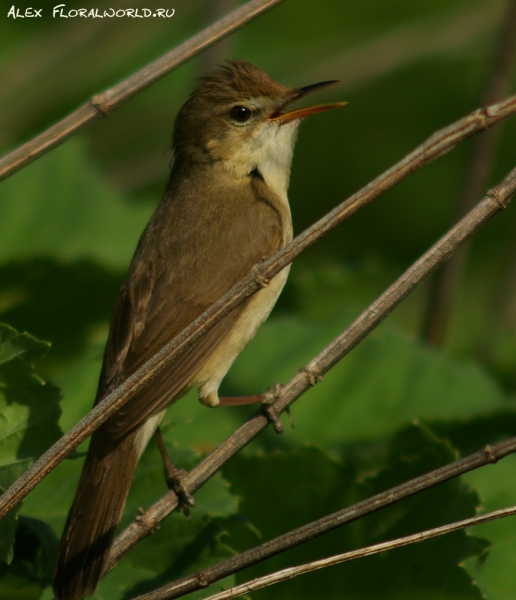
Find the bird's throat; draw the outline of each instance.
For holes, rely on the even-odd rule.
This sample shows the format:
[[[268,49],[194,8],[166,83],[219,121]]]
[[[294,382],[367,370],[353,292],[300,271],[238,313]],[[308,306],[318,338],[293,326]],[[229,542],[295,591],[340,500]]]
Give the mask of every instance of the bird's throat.
[[[254,129],[248,137],[244,138],[238,148],[232,147],[230,151],[225,153],[222,163],[229,177],[243,181],[253,177],[259,177],[272,192],[281,198],[286,198],[290,175],[294,147],[297,135],[298,122],[292,122],[283,126],[276,124],[264,123]]]

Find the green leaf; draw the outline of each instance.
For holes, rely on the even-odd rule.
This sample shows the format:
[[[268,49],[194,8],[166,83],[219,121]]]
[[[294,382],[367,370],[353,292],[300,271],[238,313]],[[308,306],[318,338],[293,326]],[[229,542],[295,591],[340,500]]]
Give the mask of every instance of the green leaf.
[[[512,563],[516,550],[516,519],[512,516],[478,525],[470,529],[474,534],[486,537],[491,541],[490,553],[466,561],[465,566],[491,600],[509,600],[513,597],[516,586],[516,575],[513,569],[507,567]],[[480,449],[487,444],[491,444],[516,436],[516,416],[513,410],[507,409],[491,415],[487,414],[479,417],[456,422],[439,422],[430,425],[433,429],[446,436],[466,455]],[[477,489],[482,502],[483,513],[516,505],[516,491],[511,484],[516,466],[516,457],[513,453],[494,464],[486,465],[463,476],[464,480]]]
[[[63,367],[83,356],[92,337],[100,325],[107,331],[107,322],[112,311],[123,277],[122,273],[117,273],[89,259],[84,259],[67,262],[51,258],[36,257],[0,265],[0,319],[20,330],[26,330],[41,338],[52,340],[52,350],[43,362],[46,373],[52,367],[51,378],[63,372]]]
[[[241,523],[232,527],[229,542],[240,551],[354,503],[449,462],[456,455],[446,442],[437,438],[426,428],[412,426],[401,432],[382,448],[383,466],[379,466],[378,457],[371,459],[371,450],[343,463],[337,462],[322,451],[312,447],[267,455],[239,456],[224,468],[224,473],[231,483],[233,490],[241,496]],[[467,557],[481,554],[486,549],[486,541],[459,531],[451,535],[367,558],[354,561],[294,579],[286,583],[256,593],[256,598],[297,598],[302,597],[352,599],[363,598],[482,599],[481,593],[461,564]],[[324,535],[253,567],[238,575],[238,580],[243,581],[286,567],[402,536],[475,514],[479,501],[475,492],[457,479],[440,485]]]
[[[17,525],[17,513],[19,509],[14,509],[11,513],[4,518],[0,524],[0,560],[8,564],[12,562],[13,558],[13,549],[14,541]]]
[[[51,256],[64,260],[70,260],[88,257],[115,268],[125,268],[128,264],[140,235],[152,211],[151,206],[138,204],[130,206],[103,180],[88,158],[80,141],[73,139],[12,176],[2,184],[2,202],[0,206],[0,263],[36,255]]]
[[[25,333],[21,334],[7,325],[0,325],[0,413],[1,417],[0,434],[0,491],[4,491],[62,434],[57,422],[60,414],[59,403],[60,396],[57,388],[43,381],[33,373],[33,363],[48,351],[49,344],[40,341]],[[17,524],[16,517],[19,507],[9,514],[0,524],[0,560],[10,564],[13,558],[13,547]]]
[[[230,492],[229,485],[219,473],[195,494],[196,507],[192,509],[189,522],[182,513],[173,512],[153,535],[145,539],[122,561],[121,566],[128,562],[139,576],[132,576],[129,584],[124,575],[128,567],[113,570],[99,586],[98,598],[119,598],[121,591],[130,589],[130,596],[145,592],[195,570],[207,567],[235,553],[225,543],[225,520],[238,511],[237,498]],[[152,440],[138,465],[127,503],[122,528],[138,514],[139,507],[147,507],[166,492],[162,461],[155,444]],[[175,449],[173,445],[173,427],[165,427],[163,432],[171,460],[177,467],[190,469],[200,458],[186,449]],[[117,583],[119,591],[114,593]]]
[[[0,206],[0,318],[53,342],[54,350],[45,361],[45,372],[52,377],[83,352],[99,324],[108,323],[123,276],[152,209],[148,203],[130,203],[109,186],[92,163],[79,140],[71,140],[61,147],[2,182],[2,202]]]
[[[124,558],[122,562],[102,580],[93,598],[116,600],[148,591],[188,572],[208,566],[235,553],[225,542],[225,521],[238,510],[237,498],[230,492],[228,484],[219,473],[195,494],[196,507],[192,509],[190,522],[181,513],[173,512],[161,525],[158,531],[144,540]],[[57,535],[61,533],[71,504],[83,460],[69,460],[62,463],[42,482],[34,494],[28,496],[23,507],[23,514],[34,519],[45,520]],[[163,471],[163,465],[155,443],[151,441],[137,467],[119,531],[124,528],[138,516],[140,507],[147,508],[167,492]],[[185,448],[173,448],[174,427],[165,427],[163,431],[171,459],[177,467],[190,469],[200,457]]]
[[[53,564],[58,541],[53,531],[42,521],[20,516],[14,546],[14,559],[10,565],[0,565],[0,598],[39,598],[42,590],[51,580],[53,569]]]
[[[494,379],[475,361],[465,361],[438,353],[384,325],[371,334],[324,376],[323,381],[308,391],[291,407],[297,429],[288,437],[327,445],[339,445],[372,439],[390,434],[402,425],[415,419],[456,418],[501,408],[504,403],[504,394]],[[225,382],[231,393],[251,394],[266,390],[273,383],[287,381],[341,332],[344,325],[342,317],[330,324],[308,323],[302,318],[293,316],[272,319],[263,326],[249,346],[237,359]]]
[[[46,355],[50,348],[50,343],[38,340],[27,333],[19,333],[11,327],[4,324],[0,324],[0,366],[1,366],[19,357],[28,367],[33,367],[35,361]]]

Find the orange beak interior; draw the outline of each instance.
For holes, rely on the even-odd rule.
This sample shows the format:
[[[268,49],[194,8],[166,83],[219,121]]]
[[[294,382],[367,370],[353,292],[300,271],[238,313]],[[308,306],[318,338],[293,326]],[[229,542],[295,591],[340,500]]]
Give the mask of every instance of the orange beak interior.
[[[293,98],[269,116],[265,121],[278,123],[281,125],[303,118],[309,115],[314,114],[341,107],[347,104],[347,102],[340,102],[315,105],[297,109],[284,113],[281,112],[285,107],[293,103],[310,94],[341,82],[337,80],[333,80],[307,86],[303,88],[299,88]]]

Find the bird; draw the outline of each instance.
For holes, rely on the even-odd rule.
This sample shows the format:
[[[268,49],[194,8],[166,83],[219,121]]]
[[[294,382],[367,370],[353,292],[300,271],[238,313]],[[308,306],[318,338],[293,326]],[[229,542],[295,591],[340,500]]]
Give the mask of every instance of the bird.
[[[339,81],[328,81],[299,88],[281,86],[258,68],[243,60],[233,60],[200,78],[198,84],[176,116],[172,140],[174,160],[163,197],[142,234],[114,308],[95,401],[97,405],[163,347],[239,281],[255,265],[274,254],[292,240],[293,230],[287,191],[298,126],[304,117],[344,105],[336,103],[286,110],[293,102]],[[104,570],[138,460],[157,429],[166,409],[194,387],[202,404],[211,407],[247,402],[243,397],[238,403],[218,396],[219,385],[232,364],[271,311],[287,279],[289,267],[285,268],[265,286],[226,315],[93,433],[75,495],[58,548],[53,579],[55,600],[76,600],[93,595]]]

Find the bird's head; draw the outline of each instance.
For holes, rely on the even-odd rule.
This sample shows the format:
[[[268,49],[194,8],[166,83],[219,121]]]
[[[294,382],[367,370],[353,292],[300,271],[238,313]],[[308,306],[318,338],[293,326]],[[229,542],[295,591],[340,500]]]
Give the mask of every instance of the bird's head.
[[[287,88],[273,81],[264,72],[244,60],[236,60],[201,78],[198,85],[176,117],[173,141],[176,157],[206,163],[222,161],[227,163],[228,168],[244,176],[255,167],[268,172],[273,162],[277,171],[283,173],[288,178],[297,128],[301,120],[308,115],[343,106],[343,102],[318,105],[286,111],[287,107],[309,94],[339,82],[328,81],[300,88]]]

